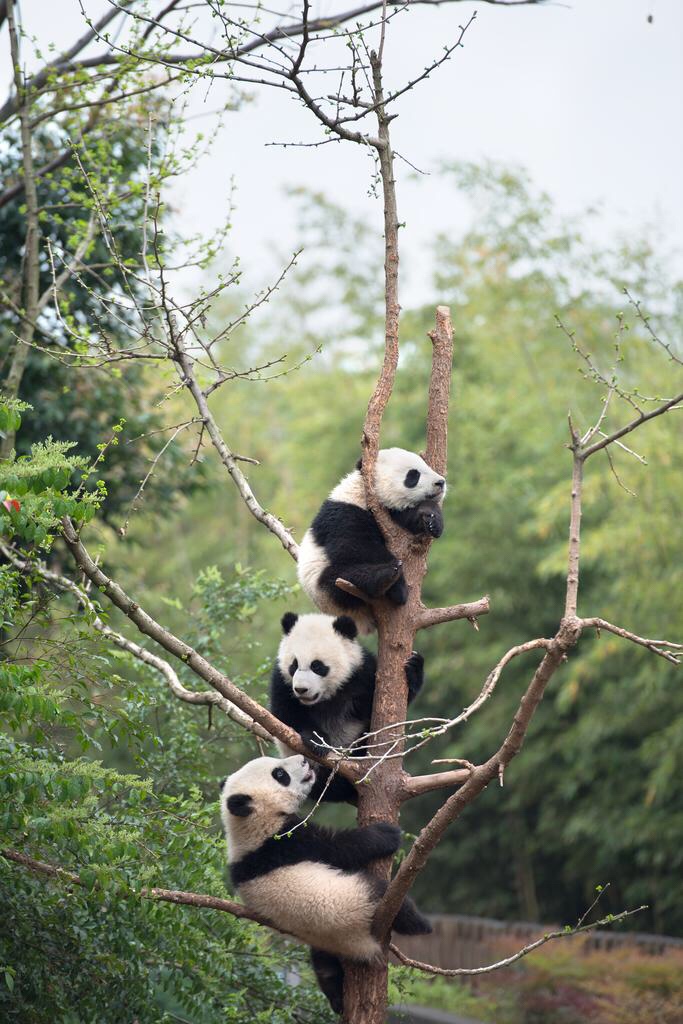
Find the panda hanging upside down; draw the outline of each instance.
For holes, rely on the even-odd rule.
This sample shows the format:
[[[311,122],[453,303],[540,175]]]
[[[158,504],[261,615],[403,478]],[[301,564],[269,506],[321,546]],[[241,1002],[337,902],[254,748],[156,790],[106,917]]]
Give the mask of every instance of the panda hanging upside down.
[[[374,914],[388,883],[369,874],[366,867],[374,860],[393,855],[400,845],[400,828],[386,822],[347,830],[324,829],[311,824],[300,827],[296,813],[314,785],[315,775],[306,759],[297,754],[282,760],[270,757],[255,758],[225,780],[221,789],[221,815],[225,831],[232,880],[246,906],[272,923],[274,927],[311,945],[311,960],[320,987],[336,1013],[342,1012],[343,968],[339,957],[367,963],[383,952],[371,930]],[[432,927],[409,897],[405,899],[392,925],[399,934],[427,934]]]
[[[368,509],[359,461],[356,468],[335,487],[321,507],[300,545],[298,563],[298,578],[304,590],[321,611],[334,615],[346,613],[354,618],[363,633],[373,632],[375,625],[370,610],[362,599],[339,588],[336,584],[338,578],[346,580],[371,599],[384,596],[398,606],[406,603],[408,592],[400,561],[390,552],[374,517]],[[376,497],[395,522],[414,535],[440,537],[443,531],[442,503],[446,492],[446,480],[433,470],[419,455],[400,448],[380,449],[375,465],[374,484]]]

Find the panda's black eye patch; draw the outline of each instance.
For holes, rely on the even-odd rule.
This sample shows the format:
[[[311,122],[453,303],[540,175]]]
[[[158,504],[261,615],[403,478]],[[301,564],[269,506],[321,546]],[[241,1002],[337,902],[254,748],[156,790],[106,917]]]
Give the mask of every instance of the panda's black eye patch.
[[[408,488],[414,488],[417,484],[420,478],[420,471],[414,469],[410,469],[407,474],[404,481],[404,485]]]
[[[279,783],[284,786],[289,786],[291,779],[289,773],[281,767],[276,767],[272,772],[272,777]]]
[[[295,658],[289,666],[289,674],[293,677],[298,668],[298,662]]]
[[[319,660],[313,660],[310,667],[313,672],[322,677],[326,676],[329,672],[329,667]]]

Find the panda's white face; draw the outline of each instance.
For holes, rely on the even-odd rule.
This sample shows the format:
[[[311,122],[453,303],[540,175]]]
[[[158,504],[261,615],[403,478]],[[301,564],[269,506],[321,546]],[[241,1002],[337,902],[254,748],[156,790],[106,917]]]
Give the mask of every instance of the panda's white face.
[[[446,483],[444,477],[437,473],[417,454],[400,448],[389,448],[378,451],[375,472],[375,487],[377,498],[385,507],[399,511],[419,504],[426,499],[430,499],[442,502],[446,492]]]
[[[230,858],[234,859],[250,849],[258,848],[264,839],[277,833],[281,827],[285,818],[295,813],[310,792],[315,780],[315,773],[309,762],[301,755],[294,755],[283,759],[272,757],[260,757],[249,762],[226,779],[222,784],[220,801],[222,821],[230,844]]]
[[[357,628],[348,616],[335,617],[319,614],[307,614],[299,616],[287,612],[282,621],[285,632],[278,651],[278,666],[286,681],[291,685],[294,696],[304,705],[310,706],[332,698],[362,663],[364,650],[355,639]]]

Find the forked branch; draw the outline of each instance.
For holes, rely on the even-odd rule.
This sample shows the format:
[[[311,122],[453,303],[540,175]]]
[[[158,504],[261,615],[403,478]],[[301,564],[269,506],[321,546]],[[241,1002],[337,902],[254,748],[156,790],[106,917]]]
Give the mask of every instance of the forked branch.
[[[633,633],[597,617],[581,619],[582,628],[595,628],[598,634],[603,630],[623,638],[646,648],[655,654],[676,665],[680,664],[683,653],[683,644],[676,643],[664,640],[655,640],[641,637]]]

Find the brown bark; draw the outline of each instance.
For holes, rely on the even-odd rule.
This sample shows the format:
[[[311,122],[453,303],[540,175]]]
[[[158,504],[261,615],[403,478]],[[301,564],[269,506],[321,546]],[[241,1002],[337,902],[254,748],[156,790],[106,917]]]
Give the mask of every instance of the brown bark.
[[[404,570],[412,598],[414,592],[414,566],[406,562],[403,551],[398,547],[400,533],[375,500],[373,489],[374,468],[379,446],[382,417],[392,392],[399,354],[398,247],[398,221],[393,160],[388,121],[383,105],[381,57],[373,52],[370,57],[374,92],[373,100],[377,105],[378,139],[377,151],[380,167],[384,206],[385,279],[385,343],[383,364],[367,409],[362,436],[363,458],[362,471],[369,507],[373,512],[393,553],[404,561]],[[412,631],[408,620],[410,600],[405,607],[393,609],[386,601],[376,603],[375,612],[378,628],[378,663],[371,729],[377,729],[405,719],[407,706],[407,684],[401,685],[396,681],[404,677],[403,667],[412,650]],[[345,962],[344,1024],[381,1024],[386,1014],[388,966],[386,961],[362,965]],[[358,823],[363,826],[377,821],[397,822],[400,804],[401,765],[398,759],[384,761],[372,774],[367,785],[358,788]],[[381,877],[388,879],[392,862],[386,858],[372,867]],[[387,732],[386,739],[392,739],[400,730]]]
[[[565,616],[575,616],[577,611],[579,576],[580,535],[582,499],[583,461],[576,448],[573,454],[573,465],[569,541],[568,569],[565,608]]]
[[[437,306],[435,328],[429,335],[433,345],[433,355],[429,388],[425,459],[435,471],[445,476],[447,472],[447,442],[452,360],[453,360],[453,331],[449,306]]]

